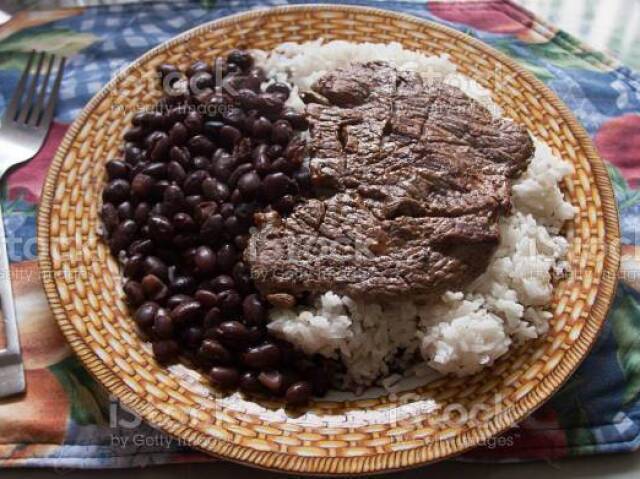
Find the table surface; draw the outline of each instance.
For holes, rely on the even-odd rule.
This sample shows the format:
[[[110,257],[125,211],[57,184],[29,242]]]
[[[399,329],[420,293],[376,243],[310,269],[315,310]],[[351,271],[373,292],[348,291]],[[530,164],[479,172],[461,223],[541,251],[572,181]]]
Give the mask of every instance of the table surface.
[[[449,462],[380,477],[392,477],[396,479],[448,479],[452,478],[483,479],[512,479],[517,474],[518,479],[570,479],[587,478],[628,479],[637,478],[640,470],[640,453],[627,455],[586,457],[556,461],[519,464],[468,464]],[[63,477],[76,478],[84,478],[90,475],[91,479],[167,479],[171,478],[192,479],[207,477],[224,479],[232,477],[236,479],[281,479],[288,476],[272,472],[258,470],[234,464],[221,462],[210,464],[175,465],[141,469],[88,471],[59,469],[49,470],[4,470],[0,475],[4,479],[50,479]]]
[[[579,38],[596,49],[607,51],[631,67],[640,69],[640,49],[636,46],[640,41],[640,0],[515,0],[520,4],[557,26]],[[396,478],[424,478],[427,474],[430,479],[461,477],[491,479],[511,479],[516,473],[523,479],[544,477],[548,479],[596,478],[621,479],[637,478],[640,471],[640,452],[634,454],[611,456],[599,456],[521,464],[466,464],[453,461],[395,474]],[[157,479],[178,477],[186,479],[205,477],[226,477],[260,479],[285,477],[280,474],[252,469],[234,464],[220,462],[209,464],[175,465],[142,469],[90,471],[92,479],[112,479],[116,478]],[[32,479],[57,478],[62,475],[70,477],[87,477],[87,471],[58,469],[50,470],[16,470],[2,470],[1,478],[6,479]],[[100,0],[50,0],[27,3],[43,5],[110,3]],[[0,0],[0,24],[15,10],[21,1]]]

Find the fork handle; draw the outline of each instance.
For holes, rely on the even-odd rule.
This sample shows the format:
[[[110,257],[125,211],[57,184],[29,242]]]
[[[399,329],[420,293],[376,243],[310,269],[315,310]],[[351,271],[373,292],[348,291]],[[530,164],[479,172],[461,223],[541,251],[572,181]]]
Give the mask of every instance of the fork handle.
[[[16,315],[14,299],[12,290],[11,277],[11,273],[9,263],[5,230],[1,203],[0,205],[0,241],[4,240],[4,244],[0,245],[0,299],[4,321],[4,327],[6,342],[4,349],[0,349],[0,367],[10,364],[14,364],[21,361],[21,357]]]

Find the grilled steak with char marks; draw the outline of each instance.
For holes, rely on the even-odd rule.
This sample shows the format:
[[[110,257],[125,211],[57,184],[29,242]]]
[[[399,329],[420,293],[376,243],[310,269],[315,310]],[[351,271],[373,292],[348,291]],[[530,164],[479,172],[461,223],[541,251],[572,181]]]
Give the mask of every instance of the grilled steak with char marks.
[[[310,122],[309,163],[316,198],[299,203],[289,217],[283,218],[274,212],[261,214],[258,230],[252,235],[246,257],[257,285],[263,292],[324,292],[330,290],[356,297],[394,297],[412,294],[432,294],[463,287],[484,271],[499,240],[498,218],[509,211],[510,181],[525,169],[533,152],[533,144],[525,129],[508,120],[493,118],[488,110],[456,88],[440,82],[425,82],[417,73],[399,70],[383,61],[352,65],[329,73],[318,80],[312,89],[328,101],[306,105]]]

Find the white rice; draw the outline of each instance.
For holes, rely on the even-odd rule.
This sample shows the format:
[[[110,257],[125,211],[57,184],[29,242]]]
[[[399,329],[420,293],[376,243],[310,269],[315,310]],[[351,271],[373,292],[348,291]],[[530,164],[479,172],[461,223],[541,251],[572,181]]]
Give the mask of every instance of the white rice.
[[[423,373],[429,368],[443,374],[469,375],[492,364],[514,344],[534,339],[547,332],[551,314],[545,309],[551,301],[553,275],[562,273],[566,268],[567,240],[558,233],[562,224],[575,215],[573,206],[564,200],[558,183],[573,170],[571,165],[555,156],[546,144],[534,137],[535,153],[527,170],[512,186],[512,215],[500,219],[501,242],[486,271],[472,284],[461,291],[448,291],[437,302],[425,303],[419,300],[377,303],[357,301],[329,291],[319,297],[313,306],[271,311],[269,328],[273,333],[288,340],[308,354],[316,353],[340,360],[346,367],[345,387],[393,384],[398,379],[392,371],[411,367],[412,372]],[[303,107],[297,92],[308,89],[325,72],[359,61],[386,60],[404,69],[416,70],[427,79],[450,83],[485,105],[495,115],[500,115],[500,110],[492,101],[489,92],[472,80],[459,74],[446,56],[431,57],[407,50],[398,44],[357,44],[341,41],[325,43],[319,41],[302,44],[284,44],[271,53],[257,53],[268,74],[295,86],[290,106]],[[423,358],[416,366],[416,357]]]

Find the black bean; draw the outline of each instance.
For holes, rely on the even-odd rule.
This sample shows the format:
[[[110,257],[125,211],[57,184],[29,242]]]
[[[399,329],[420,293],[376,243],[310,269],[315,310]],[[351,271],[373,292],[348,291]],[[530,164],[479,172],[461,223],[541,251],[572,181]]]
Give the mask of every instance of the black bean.
[[[201,195],[197,194],[193,194],[185,197],[185,203],[186,207],[187,207],[193,211],[196,207],[202,203],[203,199]]]
[[[216,326],[216,334],[219,340],[223,342],[227,346],[234,348],[245,346],[249,338],[249,332],[245,325],[237,321],[225,321]]]
[[[214,292],[204,289],[198,289],[194,296],[197,301],[199,301],[205,310],[208,310],[216,306],[218,302],[218,297]]]
[[[122,178],[126,179],[128,177],[130,169],[129,165],[125,162],[120,160],[112,160],[107,162],[106,166],[107,174],[110,181],[117,178]]]
[[[152,326],[156,314],[159,308],[158,304],[154,302],[146,302],[138,307],[135,313],[134,318],[137,324],[142,328],[147,328]]]
[[[295,205],[295,201],[293,195],[285,195],[277,200],[273,205],[274,209],[283,215],[289,214],[293,209]]]
[[[172,125],[177,122],[182,122],[186,116],[188,109],[186,105],[177,105],[168,111],[165,116],[165,120],[168,124]]]
[[[163,114],[159,111],[150,111],[145,115],[147,125],[146,126],[152,129],[163,129],[166,125],[165,118]]]
[[[145,258],[144,263],[145,272],[148,274],[153,274],[159,278],[164,280],[168,279],[168,268],[166,264],[159,258],[155,256],[149,256]]]
[[[232,273],[235,282],[238,283],[240,279],[246,275],[249,275],[249,270],[246,264],[242,261],[239,261],[234,265]]]
[[[250,77],[254,78],[255,83],[259,86],[267,79],[265,71],[260,67],[254,66],[247,71],[247,76]]]
[[[210,216],[215,215],[218,211],[218,205],[213,201],[203,201],[202,197],[199,197],[200,201],[192,205],[193,217],[196,221],[201,224],[205,222]]]
[[[114,232],[109,242],[111,250],[116,254],[120,251],[125,249],[132,243],[135,238],[135,234],[137,230],[137,224],[132,220],[125,220],[124,222],[120,223]]]
[[[264,175],[271,171],[271,162],[267,156],[266,151],[259,156],[253,160],[253,165],[255,169],[259,174]]]
[[[227,290],[235,288],[235,283],[232,277],[226,274],[222,274],[217,276],[211,281],[211,285],[214,292],[218,293]]]
[[[177,359],[179,352],[179,347],[178,343],[174,340],[168,339],[156,341],[152,343],[152,348],[154,356],[158,362],[165,364],[171,363]]]
[[[183,186],[184,192],[187,194],[199,194],[201,191],[202,184],[204,180],[210,176],[208,172],[204,170],[195,170],[189,174],[184,181]]]
[[[280,363],[281,357],[281,352],[279,347],[273,343],[268,342],[259,346],[252,347],[246,350],[242,356],[242,362],[250,368],[263,370],[275,367]]]
[[[249,238],[248,235],[243,234],[239,234],[234,237],[234,244],[238,250],[244,250],[248,245]]]
[[[236,387],[239,381],[240,377],[238,370],[231,367],[215,366],[210,369],[208,376],[211,382],[215,387],[223,389],[232,389]]]
[[[200,246],[196,251],[194,259],[199,272],[204,275],[211,274],[215,272],[217,263],[216,258],[216,253],[210,248],[206,246]]]
[[[229,317],[235,316],[239,312],[241,305],[241,297],[237,291],[231,289],[220,292],[217,296],[220,307],[223,314]]]
[[[222,271],[227,272],[231,270],[236,262],[237,252],[234,246],[228,243],[221,245],[216,254],[216,261],[218,268]]]
[[[198,357],[208,362],[218,365],[227,365],[232,363],[233,359],[231,354],[228,349],[223,346],[219,341],[211,338],[203,339],[198,351]]]
[[[253,65],[253,57],[247,52],[243,50],[232,50],[227,57],[227,62],[236,64],[239,67],[244,70],[250,69]]]
[[[275,143],[284,145],[288,143],[291,138],[293,134],[293,130],[291,126],[288,121],[284,120],[277,120],[273,125],[271,137],[271,140]]]
[[[191,326],[182,331],[182,340],[188,348],[193,349],[199,348],[202,341],[204,332],[201,327],[195,326]]]
[[[174,294],[168,298],[166,304],[169,309],[172,309],[184,302],[193,300],[194,299],[190,296],[185,294]]]
[[[211,162],[207,157],[203,156],[197,156],[192,159],[193,164],[193,168],[194,168],[198,170],[209,170],[211,167]]]
[[[169,180],[162,179],[161,180],[157,180],[154,185],[152,191],[152,197],[156,199],[161,199],[167,186],[171,185],[170,184]]]
[[[179,233],[174,236],[172,241],[173,245],[179,250],[184,250],[188,248],[194,247],[196,245],[200,242],[196,235],[189,233]]]
[[[194,278],[190,276],[184,275],[176,276],[170,281],[170,286],[172,290],[177,293],[188,294],[192,294],[195,290],[197,285]]]
[[[304,113],[293,109],[287,109],[281,113],[281,118],[289,122],[293,128],[300,130],[304,130],[308,129],[309,125],[308,119]]]
[[[134,254],[126,259],[124,263],[123,272],[125,277],[132,278],[137,278],[141,277],[144,273],[144,256],[141,254]]]
[[[134,142],[138,141],[142,139],[144,135],[144,129],[139,126],[135,126],[126,130],[123,136],[124,140],[127,141]]]
[[[226,237],[229,239],[231,239],[237,235],[242,233],[246,230],[246,226],[243,226],[240,221],[236,216],[232,215],[224,220],[224,225]]]
[[[165,284],[161,279],[156,276],[152,274],[148,274],[143,277],[141,284],[146,296],[150,299],[154,301],[159,302],[163,301],[167,298],[169,294],[169,290]]]
[[[118,178],[109,182],[105,187],[103,191],[103,201],[112,203],[116,205],[128,199],[130,190],[130,185],[128,181],[122,178]]]
[[[233,204],[228,202],[227,203],[223,203],[220,207],[220,214],[225,218],[227,218],[233,215],[234,213],[235,208]]]
[[[173,222],[174,226],[177,230],[181,232],[186,233],[194,232],[198,230],[198,226],[192,217],[188,213],[182,212],[177,212],[173,217]]]
[[[242,195],[239,190],[237,188],[232,191],[230,198],[230,202],[235,205],[236,205],[242,202]]]
[[[237,182],[237,186],[241,193],[243,197],[247,200],[253,200],[257,195],[261,188],[262,184],[261,180],[259,176],[256,172],[252,170],[242,175]]]
[[[266,319],[266,309],[263,303],[257,294],[252,294],[245,297],[242,303],[243,318],[248,324],[255,325],[260,325],[264,323]]]
[[[169,140],[172,145],[178,145],[178,146],[182,145],[187,141],[189,134],[187,127],[182,122],[178,122],[173,125],[169,131]]]
[[[256,107],[258,111],[265,115],[265,116],[273,118],[280,114],[283,108],[284,103],[282,99],[278,94],[268,93],[259,93]]]
[[[144,292],[142,287],[140,283],[134,280],[128,280],[123,286],[123,290],[127,297],[128,302],[133,306],[137,306],[142,304],[145,300]]]
[[[257,209],[257,205],[254,203],[241,203],[236,205],[234,210],[234,214],[240,222],[248,225],[252,224],[254,215]]]
[[[165,161],[168,156],[171,147],[171,143],[169,139],[166,135],[156,140],[150,150],[149,157],[152,161],[157,162]]]
[[[256,92],[252,90],[247,88],[243,88],[238,91],[235,98],[239,105],[246,109],[252,109],[257,106],[258,98]]]
[[[239,141],[242,136],[242,134],[239,129],[231,125],[225,124],[220,130],[219,137],[222,142],[228,147],[232,147],[234,145]]]
[[[210,199],[214,200],[218,202],[222,202],[226,201],[229,197],[231,193],[228,186],[224,183],[215,179],[211,179],[203,183],[202,187],[204,196]]]
[[[162,241],[169,241],[173,238],[174,232],[174,228],[171,222],[165,216],[157,215],[153,215],[149,217],[147,224],[149,225],[150,232],[152,236],[152,239]]]
[[[138,147],[134,144],[129,144],[125,148],[125,160],[129,165],[134,165],[141,161],[143,157],[143,151]]]
[[[148,164],[142,171],[143,174],[156,178],[162,178],[166,177],[167,173],[167,164],[162,162],[154,162]]]
[[[204,119],[202,114],[197,111],[190,111],[186,116],[184,120],[184,124],[189,131],[191,135],[197,134],[201,132],[203,127]]]
[[[174,334],[174,327],[173,322],[169,314],[164,308],[160,308],[157,312],[153,324],[153,332],[158,338],[163,339],[171,339]]]
[[[220,121],[209,120],[209,121],[204,122],[202,129],[203,133],[207,135],[211,139],[217,138],[220,133],[221,128],[224,126],[224,123]]]
[[[141,202],[135,207],[134,214],[134,219],[137,225],[141,226],[145,224],[148,218],[151,209],[150,205],[146,202]]]
[[[272,144],[267,147],[266,151],[267,155],[270,160],[274,160],[281,156],[283,152],[283,146],[278,144]]]
[[[225,183],[235,168],[235,159],[228,153],[222,149],[218,149],[213,157],[213,175],[220,181]]]
[[[288,405],[293,406],[301,406],[307,404],[312,394],[312,388],[311,384],[307,381],[298,381],[287,388],[285,395],[285,400]]]
[[[267,199],[274,202],[288,192],[289,186],[291,180],[284,174],[280,172],[277,172],[266,176],[263,181],[263,190]]]
[[[247,394],[260,394],[265,392],[265,389],[261,382],[258,379],[258,373],[253,371],[245,371],[241,376],[239,382],[239,389],[243,392]]]
[[[202,308],[200,303],[194,300],[189,301],[185,301],[179,304],[179,305],[172,309],[170,314],[172,319],[174,320],[176,324],[181,325],[188,323],[197,319],[201,316],[202,312]]]
[[[187,169],[191,167],[191,154],[186,146],[175,146],[170,149],[169,156],[170,160],[174,161],[180,164],[183,168]]]
[[[181,164],[176,161],[170,161],[167,165],[167,176],[169,180],[174,182],[179,185],[181,185],[186,177],[186,173],[184,169]]]
[[[196,73],[190,78],[189,83],[192,93],[196,94],[196,98],[199,98],[205,91],[213,93],[212,89],[215,85],[214,77],[209,72],[205,71],[201,71]]]
[[[206,314],[203,321],[203,326],[208,329],[214,328],[220,324],[223,319],[222,314],[219,308],[213,306]],[[215,330],[214,333],[215,336]]]
[[[145,117],[149,114],[146,112],[142,111],[137,113],[133,116],[131,121],[132,125],[137,126],[148,126],[148,122],[144,120],[147,118]]]
[[[265,337],[266,333],[266,329],[264,327],[252,326],[248,328],[249,332],[249,345],[254,346],[264,342]]]
[[[225,110],[222,115],[223,122],[236,128],[240,129],[243,127],[245,120],[245,114],[243,110],[239,108],[232,107]]]
[[[272,168],[271,168],[273,172],[282,172],[288,174],[292,173],[294,168],[292,164],[288,162],[288,160],[283,157],[280,157],[274,160],[272,164]]]
[[[104,203],[101,209],[101,217],[104,225],[107,232],[111,233],[116,229],[119,224],[119,217],[117,209],[112,203]]]
[[[200,230],[200,234],[203,240],[210,242],[217,241],[222,235],[224,231],[224,218],[219,214],[213,214],[208,217],[203,223]]]
[[[241,177],[246,173],[250,172],[253,168],[252,163],[242,163],[237,166],[229,177],[227,183],[230,188],[235,188],[240,177]]]
[[[139,199],[146,199],[152,194],[153,188],[155,182],[153,178],[146,174],[142,173],[138,173],[133,179],[131,185],[131,189],[133,194]]]
[[[259,382],[266,388],[271,392],[277,395],[281,395],[285,389],[285,379],[282,373],[278,371],[274,370],[264,371],[259,373],[258,378]]]
[[[201,134],[198,134],[189,139],[187,143],[189,150],[192,155],[208,155],[212,154],[215,149],[215,144],[205,136]]]

